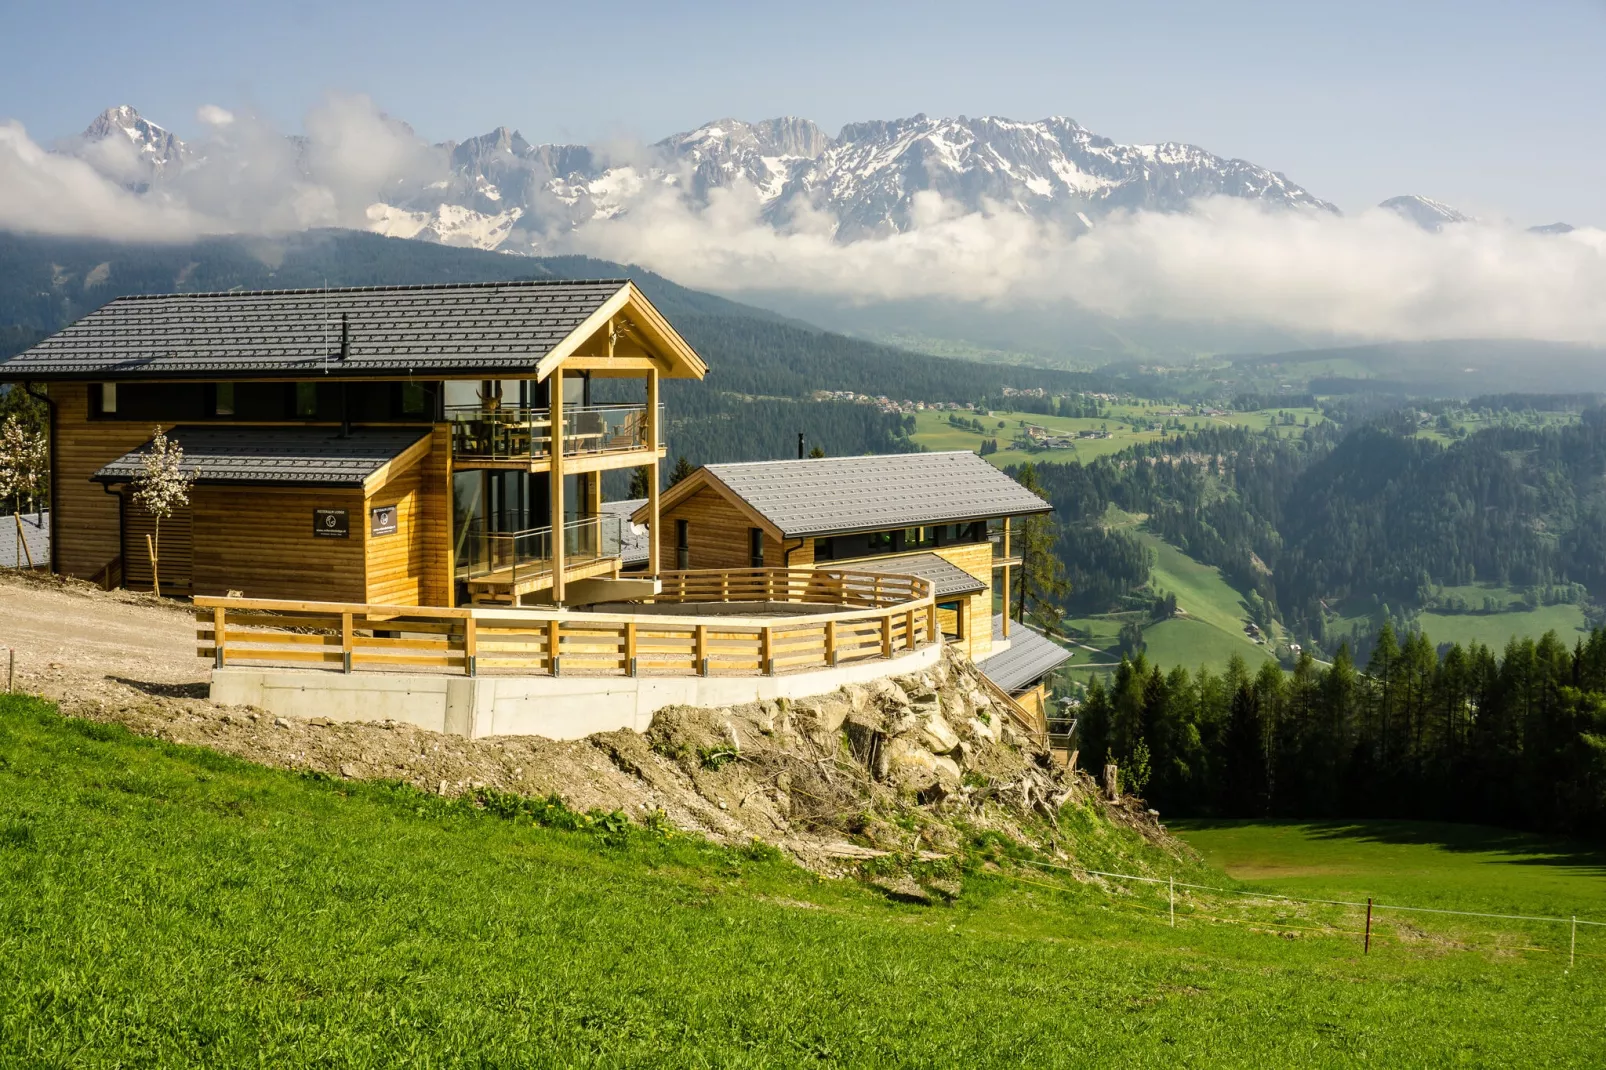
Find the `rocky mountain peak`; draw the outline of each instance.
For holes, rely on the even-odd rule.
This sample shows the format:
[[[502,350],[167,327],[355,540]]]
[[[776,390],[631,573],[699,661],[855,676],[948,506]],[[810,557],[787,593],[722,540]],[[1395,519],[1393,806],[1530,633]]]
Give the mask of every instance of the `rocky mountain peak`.
[[[1425,230],[1436,233],[1448,225],[1473,221],[1473,218],[1442,202],[1418,195],[1406,195],[1390,198],[1380,203],[1379,207],[1395,212]]]

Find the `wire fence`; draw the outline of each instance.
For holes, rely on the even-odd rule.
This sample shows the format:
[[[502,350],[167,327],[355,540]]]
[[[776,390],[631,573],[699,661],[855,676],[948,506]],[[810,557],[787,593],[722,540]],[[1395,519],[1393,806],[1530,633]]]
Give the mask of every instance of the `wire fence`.
[[[1488,933],[1497,938],[1493,945],[1469,944],[1460,932],[1454,945],[1469,950],[1487,949],[1508,952],[1566,953],[1570,970],[1579,958],[1606,960],[1606,954],[1578,950],[1579,929],[1606,929],[1606,921],[1546,915],[1511,914],[1382,903],[1371,897],[1365,901],[1293,896],[1180,881],[1172,877],[1149,877],[1034,861],[1033,866],[1070,874],[1080,879],[1094,877],[1153,886],[1161,898],[1155,905],[1136,899],[1127,904],[1141,913],[1162,916],[1172,928],[1181,920],[1243,925],[1262,928],[1361,938],[1364,953],[1369,953],[1372,944],[1389,939],[1398,944],[1411,943],[1397,934],[1387,938],[1374,927],[1376,915],[1418,914],[1519,923],[1503,932]],[[1241,904],[1252,909],[1273,904],[1330,908],[1356,912],[1354,916],[1335,921],[1300,915],[1297,920],[1285,914],[1268,920],[1263,917],[1228,917],[1221,908]],[[1531,937],[1521,926],[1565,926],[1565,946],[1501,942],[1500,937]],[[1063,886],[1017,878],[1021,882],[1063,891]],[[1224,901],[1212,904],[1208,897],[1220,897]]]

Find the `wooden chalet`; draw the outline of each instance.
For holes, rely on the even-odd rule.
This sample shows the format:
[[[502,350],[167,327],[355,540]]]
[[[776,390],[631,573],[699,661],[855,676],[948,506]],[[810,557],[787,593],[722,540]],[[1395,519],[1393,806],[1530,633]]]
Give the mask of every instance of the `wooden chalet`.
[[[161,586],[175,592],[407,606],[562,603],[576,581],[619,575],[622,517],[601,507],[601,472],[647,466],[652,494],[642,508],[653,534],[662,447],[661,378],[702,378],[707,366],[630,281],[592,280],[121,297],[0,366],[0,381],[22,382],[48,403],[51,421],[51,567],[58,572],[144,588],[153,580],[144,538],[154,524],[129,492],[157,425],[178,442],[195,481],[189,507],[161,525]]]
[[[1007,646],[1011,637],[1007,614],[1001,616],[998,636],[992,627],[995,590],[1008,606],[1011,570],[1021,563],[1011,550],[1011,519],[1049,512],[1052,506],[970,451],[957,451],[708,465],[666,491],[658,508],[663,534],[656,542],[660,570],[751,567],[834,568],[925,578],[934,584],[942,633],[978,661]],[[649,522],[649,508],[639,508],[634,517],[639,524]]]

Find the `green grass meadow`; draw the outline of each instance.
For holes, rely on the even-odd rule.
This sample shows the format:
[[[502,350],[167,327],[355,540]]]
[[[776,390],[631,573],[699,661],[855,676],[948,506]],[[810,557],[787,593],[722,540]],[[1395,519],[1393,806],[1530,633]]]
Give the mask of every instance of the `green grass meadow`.
[[[502,817],[403,788],[295,775],[57,715],[43,703],[5,696],[0,699],[0,1065],[25,1067],[252,1066],[1088,1066],[1601,1065],[1606,1047],[1597,1019],[1606,993],[1606,963],[1564,974],[1550,956],[1384,943],[1365,957],[1347,932],[1301,936],[1203,902],[1184,901],[1176,929],[1148,887],[1102,888],[1008,863],[997,840],[978,835],[956,902],[935,906],[898,903],[855,881],[817,879],[766,849],[725,848],[604,818],[552,828],[527,816]],[[1080,863],[1090,868],[1154,868],[1163,857],[1072,807],[1059,818]],[[1180,875],[1202,884],[1229,878],[1191,865]]]

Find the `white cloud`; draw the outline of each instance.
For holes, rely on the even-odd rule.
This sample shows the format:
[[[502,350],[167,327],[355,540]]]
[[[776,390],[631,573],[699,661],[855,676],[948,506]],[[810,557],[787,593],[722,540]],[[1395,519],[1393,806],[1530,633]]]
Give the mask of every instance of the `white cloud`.
[[[813,212],[800,212],[789,229],[777,230],[759,220],[757,199],[739,189],[719,192],[700,210],[661,190],[614,219],[589,223],[566,240],[572,247],[601,257],[639,263],[687,285],[730,293],[796,290],[862,303],[905,298],[934,298],[1027,306],[1069,301],[1112,316],[1150,315],[1195,322],[1262,325],[1352,338],[1417,339],[1456,337],[1527,338],[1606,344],[1606,232],[1583,228],[1566,235],[1538,235],[1504,224],[1463,224],[1433,235],[1382,209],[1347,217],[1276,210],[1228,197],[1199,202],[1190,213],[1118,213],[1080,236],[1010,211],[958,214],[926,199],[920,228],[886,238],[842,243],[833,240],[829,220]]]
[[[197,111],[197,119],[204,124],[214,127],[226,126],[234,121],[234,115],[229,111],[217,105],[207,104],[201,106]]]

